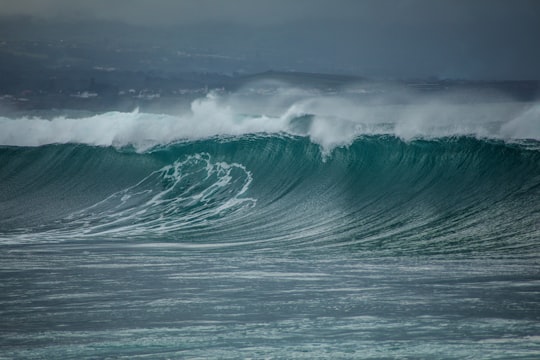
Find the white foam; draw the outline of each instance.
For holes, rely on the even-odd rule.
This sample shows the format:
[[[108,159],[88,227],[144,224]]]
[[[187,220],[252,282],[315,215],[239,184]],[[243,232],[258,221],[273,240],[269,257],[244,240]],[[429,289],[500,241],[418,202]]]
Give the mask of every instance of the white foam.
[[[13,234],[5,238],[0,237],[1,241],[18,243],[34,240],[37,232],[42,240],[55,242],[75,237],[107,236],[112,237],[163,235],[185,231],[188,232],[200,227],[209,226],[225,217],[244,216],[246,210],[256,205],[258,200],[244,196],[252,181],[252,174],[243,165],[236,163],[215,162],[208,153],[199,153],[187,157],[153,172],[134,185],[112,194],[106,198],[88,207],[75,212],[58,222],[59,226],[40,231],[33,230],[29,233]]]
[[[323,95],[307,91],[301,92],[284,89],[276,93],[257,97],[243,97],[238,94],[220,96],[212,94],[194,101],[188,111],[178,115],[152,114],[138,112],[110,112],[80,119],[58,117],[51,120],[24,117],[16,119],[0,117],[0,145],[17,146],[37,146],[59,143],[79,143],[101,146],[124,146],[131,145],[142,151],[156,145],[161,145],[180,140],[202,139],[221,135],[232,136],[256,133],[284,133],[307,136],[328,151],[335,147],[349,144],[359,135],[390,134],[405,139],[442,137],[463,135],[501,139],[527,139],[540,140],[540,104],[523,104],[510,102],[457,104],[435,99],[428,102],[416,102],[412,100],[404,105],[388,105],[381,101],[361,102],[347,95]],[[307,114],[311,116],[303,122],[301,131],[294,123],[298,117]]]

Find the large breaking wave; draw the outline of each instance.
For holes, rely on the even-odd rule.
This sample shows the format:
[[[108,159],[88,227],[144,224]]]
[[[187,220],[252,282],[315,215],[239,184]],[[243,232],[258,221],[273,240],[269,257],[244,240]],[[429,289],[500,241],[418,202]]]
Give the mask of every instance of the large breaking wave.
[[[457,104],[439,102],[393,105],[359,104],[350,99],[333,96],[322,97],[303,94],[288,102],[276,97],[242,102],[233,97],[223,98],[214,95],[195,101],[190,110],[178,116],[113,112],[85,118],[38,118],[0,119],[0,213],[0,238],[2,242],[49,242],[100,239],[199,249],[215,248],[251,250],[349,248],[366,255],[401,254],[495,253],[500,255],[537,254],[540,231],[540,121],[538,104],[487,103]]]

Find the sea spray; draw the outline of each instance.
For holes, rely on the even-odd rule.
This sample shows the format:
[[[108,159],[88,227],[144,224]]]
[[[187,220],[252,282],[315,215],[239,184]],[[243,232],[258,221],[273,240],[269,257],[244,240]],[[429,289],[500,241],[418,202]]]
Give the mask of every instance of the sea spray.
[[[358,136],[387,134],[405,139],[468,136],[512,141],[522,139],[540,140],[538,105],[507,102],[487,103],[480,101],[472,103],[454,103],[434,97],[428,101],[412,98],[403,104],[380,104],[376,101],[363,102],[345,95],[326,95],[307,93],[298,93],[286,102],[283,95],[293,91],[281,88],[280,92],[254,98],[237,94],[221,95],[211,93],[206,97],[194,100],[189,110],[175,114],[153,114],[136,111],[127,113],[111,112],[80,118],[57,117],[50,119],[24,117],[16,119],[0,117],[0,145],[13,146],[40,146],[48,144],[80,143],[89,145],[122,147],[133,146],[140,151],[145,151],[155,146],[168,144],[178,141],[204,139],[219,136],[240,136],[248,134],[287,134],[305,136],[321,146],[326,154],[338,146],[350,145]]]

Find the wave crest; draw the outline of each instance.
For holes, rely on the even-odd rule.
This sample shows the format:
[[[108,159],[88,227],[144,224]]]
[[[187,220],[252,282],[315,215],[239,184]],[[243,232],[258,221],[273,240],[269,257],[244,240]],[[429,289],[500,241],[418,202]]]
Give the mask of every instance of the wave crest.
[[[257,133],[275,134],[284,133],[309,137],[311,141],[322,146],[325,151],[351,144],[358,136],[388,134],[404,139],[468,136],[508,140],[525,139],[540,140],[540,105],[515,103],[481,103],[459,104],[436,100],[403,104],[391,104],[363,103],[344,95],[321,95],[306,93],[292,97],[288,102],[279,94],[253,99],[234,94],[219,96],[211,93],[206,97],[194,101],[188,111],[175,115],[141,113],[137,111],[129,113],[111,112],[78,119],[59,117],[49,120],[41,118],[25,118],[12,119],[0,116],[0,145],[15,146],[37,146],[59,143],[78,143],[101,146],[133,146],[140,151],[181,140],[192,140],[209,138],[217,136],[238,136]]]

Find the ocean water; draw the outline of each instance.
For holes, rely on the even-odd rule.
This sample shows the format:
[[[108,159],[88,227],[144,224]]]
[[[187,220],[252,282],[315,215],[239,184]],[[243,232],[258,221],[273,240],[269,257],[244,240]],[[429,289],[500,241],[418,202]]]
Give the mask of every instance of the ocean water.
[[[540,358],[540,107],[537,103],[416,101],[405,104],[359,103],[344,94],[324,95],[289,89],[261,97],[211,94],[176,115],[112,112],[86,117],[0,117],[0,359],[137,358],[162,359],[199,358],[526,359]]]

